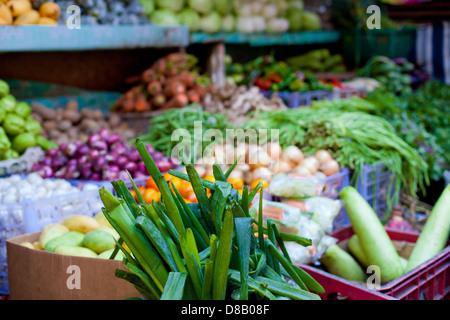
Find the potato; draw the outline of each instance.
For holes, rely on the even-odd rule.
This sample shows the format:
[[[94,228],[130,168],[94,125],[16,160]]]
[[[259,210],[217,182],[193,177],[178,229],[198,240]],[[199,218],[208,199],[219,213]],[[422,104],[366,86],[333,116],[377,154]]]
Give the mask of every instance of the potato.
[[[72,123],[70,121],[66,120],[62,120],[57,124],[57,128],[62,131],[66,131],[70,129],[72,127]]]
[[[78,112],[79,110],[79,106],[77,101],[75,100],[71,100],[66,104],[66,108],[65,109],[70,111],[74,111]]]
[[[57,128],[57,124],[56,121],[47,120],[42,123],[42,126],[45,130],[50,131],[51,131]]]
[[[54,109],[49,108],[43,105],[37,103],[33,103],[35,104],[32,104],[32,110],[33,112],[38,114],[41,115],[44,120],[55,120],[56,118],[56,110]]]
[[[78,111],[66,110],[63,113],[63,119],[66,120],[70,121],[73,124],[78,123],[81,119],[81,115]]]

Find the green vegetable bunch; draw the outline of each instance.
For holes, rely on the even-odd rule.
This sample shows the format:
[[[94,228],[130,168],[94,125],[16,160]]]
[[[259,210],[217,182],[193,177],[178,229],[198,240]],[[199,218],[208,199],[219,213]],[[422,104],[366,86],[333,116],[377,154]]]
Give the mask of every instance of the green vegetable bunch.
[[[125,256],[123,263],[129,271],[117,270],[116,276],[131,282],[146,299],[181,300],[215,300],[234,299],[239,300],[262,299],[285,299],[318,300],[319,296],[309,291],[323,292],[323,288],[310,276],[300,268],[292,263],[284,245],[284,241],[294,241],[305,246],[311,245],[311,240],[279,232],[275,224],[269,221],[266,228],[263,227],[262,210],[262,184],[251,191],[245,186],[242,196],[226,180],[237,163],[224,173],[218,164],[214,165],[215,183],[200,179],[199,175],[191,165],[187,165],[187,174],[171,171],[172,175],[191,182],[198,202],[187,204],[172,183],[171,187],[156,166],[142,142],[138,141],[136,145],[145,164],[152,177],[157,184],[162,196],[162,201],[146,203],[130,176],[139,201],[135,200],[123,181],[114,181],[113,185],[118,195],[114,196],[105,188],[100,188],[100,195],[104,205],[103,211],[106,217],[121,237],[111,258],[121,249]],[[258,219],[253,218],[249,206],[257,192],[261,193],[259,204]],[[285,281],[285,276],[293,280],[298,287],[291,286]],[[207,195],[206,188],[211,189],[211,197]],[[123,242],[127,245],[131,252],[123,248]],[[258,232],[258,238],[254,237],[254,232]]]
[[[173,133],[178,129],[182,129],[186,130],[190,137],[190,142],[187,138],[182,142],[186,143],[184,150],[189,150],[189,155],[192,163],[202,155],[204,150],[212,142],[203,139],[203,134],[209,129],[216,129],[221,131],[225,138],[225,130],[233,127],[228,123],[225,115],[221,113],[210,113],[205,111],[197,104],[192,104],[186,107],[168,110],[157,116],[153,117],[150,121],[147,133],[138,137],[143,143],[151,145],[157,150],[161,152],[166,156],[170,157],[173,149],[181,142],[178,140],[173,141]],[[202,132],[196,132],[195,127],[201,123]]]

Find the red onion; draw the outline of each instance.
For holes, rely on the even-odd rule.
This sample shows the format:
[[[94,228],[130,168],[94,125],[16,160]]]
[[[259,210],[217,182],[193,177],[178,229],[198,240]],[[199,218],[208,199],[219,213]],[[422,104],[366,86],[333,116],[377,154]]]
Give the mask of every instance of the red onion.
[[[92,144],[96,142],[101,141],[101,137],[100,136],[97,132],[96,134],[92,134],[89,138],[88,143],[92,148]]]
[[[104,168],[107,163],[105,157],[101,156],[95,160],[93,164],[93,167],[95,171],[100,171]]]
[[[120,168],[124,168],[124,166],[128,163],[128,159],[124,156],[118,156],[116,159],[116,163]]]
[[[74,143],[69,143],[66,148],[63,149],[64,154],[70,157],[74,156],[77,150],[78,146]]]
[[[50,178],[54,176],[54,173],[51,167],[49,166],[43,166],[39,169],[39,173],[42,178]]]
[[[113,135],[108,136],[106,139],[107,144],[110,146],[115,145],[113,144],[118,143],[122,141],[121,137],[117,134],[113,134]]]
[[[87,154],[91,161],[95,160],[96,159],[100,156],[100,154],[99,150],[94,149],[90,149]]]
[[[172,164],[167,160],[160,160],[162,161],[156,162],[156,164],[157,168],[162,172],[166,172],[172,169]]]
[[[52,167],[57,169],[67,164],[68,160],[64,155],[58,155],[52,158],[51,159],[51,165]]]
[[[40,162],[41,165],[47,166],[51,166],[52,164],[52,158],[50,157],[45,157],[47,158],[43,158]]]
[[[154,149],[152,145],[147,145],[145,146],[147,150],[150,154],[154,153],[155,150]]]
[[[117,174],[120,170],[120,168],[118,166],[114,165],[110,165],[105,169],[108,170],[111,172],[117,172]]]
[[[103,128],[98,132],[98,133],[101,139],[102,140],[106,141],[109,137],[109,133],[107,129]]]
[[[78,156],[87,155],[90,150],[89,146],[85,144],[83,144],[79,146],[76,151],[76,155]]]
[[[148,171],[146,167],[144,162],[142,161],[141,161],[137,163],[137,172],[142,172],[140,173],[148,174]]]
[[[133,162],[136,162],[140,160],[141,158],[141,157],[138,150],[137,149],[133,149],[129,152],[128,157],[128,159]]]
[[[92,172],[91,177],[90,175],[90,180],[95,181],[101,181],[101,177],[102,178],[100,173],[96,172]]]
[[[125,155],[127,153],[127,149],[125,145],[121,144],[116,144],[111,148],[111,152],[114,154],[119,155]]]
[[[133,174],[136,170],[137,169],[137,165],[133,162],[130,162],[126,163],[126,164],[123,169],[128,171],[129,172],[133,175]]]
[[[59,154],[60,152],[60,150],[55,148],[50,149],[46,150],[45,155],[49,157],[53,157]]]
[[[121,180],[129,180],[129,177],[127,172],[123,170],[121,170],[118,175],[118,178]]]
[[[61,143],[59,146],[59,150],[62,151],[67,147],[68,143]]]
[[[93,148],[99,150],[108,150],[108,147],[105,141],[97,141],[95,142],[94,142],[90,144],[91,148]]]
[[[54,173],[54,177],[57,178],[64,178],[66,173],[66,168],[62,168],[60,169],[55,172]]]

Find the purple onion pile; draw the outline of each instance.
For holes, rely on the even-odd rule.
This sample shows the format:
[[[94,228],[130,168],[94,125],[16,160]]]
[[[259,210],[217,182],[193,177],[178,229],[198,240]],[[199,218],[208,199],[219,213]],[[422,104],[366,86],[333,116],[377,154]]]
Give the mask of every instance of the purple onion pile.
[[[129,180],[127,170],[133,178],[150,176],[136,148],[131,147],[124,143],[120,136],[116,134],[111,134],[105,129],[101,129],[98,133],[92,134],[89,138],[87,143],[78,142],[60,144],[58,148],[47,150],[43,159],[32,167],[32,172],[38,172],[44,178],[58,178],[71,180],[107,181],[119,180]],[[161,152],[154,150],[152,146],[148,145],[146,147],[159,170],[164,172],[177,167],[177,163],[173,160],[163,155]]]

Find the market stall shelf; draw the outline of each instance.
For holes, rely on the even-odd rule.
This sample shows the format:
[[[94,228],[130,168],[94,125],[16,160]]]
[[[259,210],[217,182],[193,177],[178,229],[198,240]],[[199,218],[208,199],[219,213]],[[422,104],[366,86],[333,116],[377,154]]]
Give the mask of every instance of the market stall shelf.
[[[340,40],[340,33],[335,30],[325,30],[321,31],[306,31],[275,34],[253,33],[249,34],[243,33],[220,33],[211,34],[199,32],[193,32],[190,37],[190,43],[199,43],[214,40],[222,40],[227,44],[247,44],[251,46],[289,45],[315,44],[318,43],[334,43]]]
[[[151,26],[111,26],[107,25],[95,26],[83,26],[79,29],[70,29],[65,26],[57,26],[50,28],[44,28],[40,26],[29,25],[31,26],[0,26],[0,52],[15,52],[34,51],[38,52],[47,51],[59,51],[117,49],[150,48],[184,47],[189,44],[189,31],[187,27],[181,26],[173,27]]]

